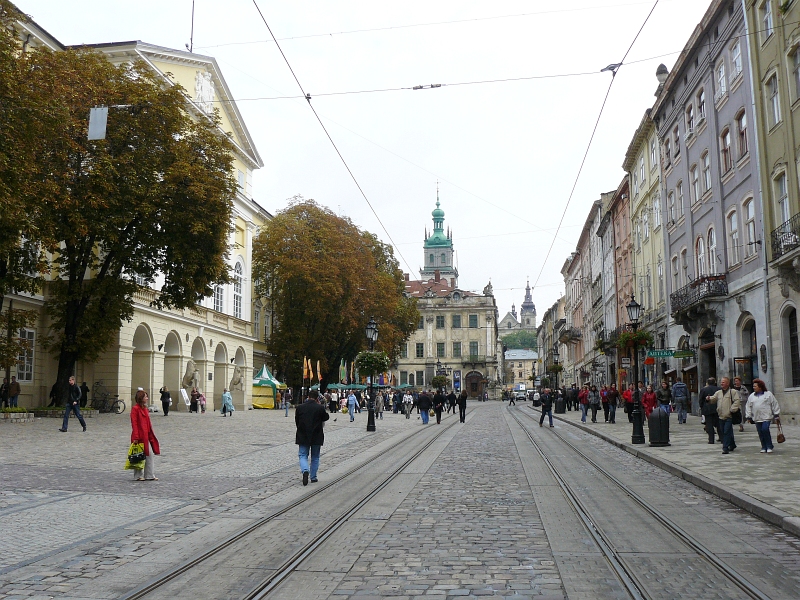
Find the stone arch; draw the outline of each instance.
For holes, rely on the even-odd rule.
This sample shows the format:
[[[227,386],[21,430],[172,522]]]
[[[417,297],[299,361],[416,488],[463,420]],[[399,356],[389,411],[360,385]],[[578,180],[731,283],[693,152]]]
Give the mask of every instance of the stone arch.
[[[173,406],[177,407],[177,403],[180,398],[179,388],[180,388],[182,373],[182,346],[180,335],[174,330],[168,333],[165,339],[163,349],[164,353],[163,362],[163,381],[154,383],[164,386],[170,391],[173,402]]]
[[[787,301],[780,307],[780,337],[780,350],[783,363],[784,383],[784,388],[795,388],[800,387],[800,356],[798,356],[798,323],[800,319],[797,307],[793,302]]]
[[[192,347],[191,353],[191,357],[195,362],[207,360],[207,353],[205,343],[202,337],[197,337],[194,341]]]
[[[138,388],[140,387],[147,390],[152,400],[153,392],[152,388],[153,382],[153,373],[154,345],[152,332],[146,323],[140,323],[137,327],[134,334],[132,342],[133,347],[131,369],[131,380],[130,398],[134,397]]]
[[[250,381],[248,374],[246,351],[240,345],[236,350],[233,362],[234,366],[232,370],[230,380],[227,385],[232,395],[235,408],[244,408],[247,394],[247,387]]]
[[[481,372],[472,370],[463,377],[464,387],[463,389],[468,393],[469,397],[474,398],[481,398],[484,391],[484,376]]]
[[[222,341],[215,346],[214,355],[213,382],[209,382],[208,389],[206,394],[207,402],[211,402],[212,395],[215,403],[219,404],[224,390],[228,385],[228,381],[231,370],[229,366],[228,355],[228,349]]]

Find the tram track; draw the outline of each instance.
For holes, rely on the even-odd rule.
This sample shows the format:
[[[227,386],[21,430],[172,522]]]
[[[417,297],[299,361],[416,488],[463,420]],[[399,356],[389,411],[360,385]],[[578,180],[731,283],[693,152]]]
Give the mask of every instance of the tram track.
[[[647,591],[647,583],[637,575],[637,571],[615,546],[612,536],[600,527],[578,492],[535,439],[529,427],[524,424],[517,413],[538,424],[533,413],[526,411],[508,411],[542,459],[558,484],[576,514],[600,550],[609,566],[631,599],[642,600],[654,597]],[[573,454],[579,457],[631,499],[638,508],[646,513],[668,531],[683,545],[690,549],[711,568],[734,585],[749,598],[760,600],[770,600],[770,596],[762,592],[694,537],[650,506],[648,501],[581,449],[552,429],[555,438],[568,447]]]
[[[119,600],[137,600],[154,594],[176,579],[235,545],[256,534],[267,525],[286,515],[291,511],[295,511],[319,498],[327,491],[339,486],[353,476],[371,468],[371,460],[355,466],[339,476],[307,493],[298,501],[276,510],[226,537],[208,549],[195,555],[121,596]],[[459,421],[454,422],[438,431],[397,467],[381,478],[367,493],[363,494],[305,543],[274,569],[272,574],[266,577],[242,597],[251,600],[265,598],[284,581],[321,545],[346,523],[355,514],[393,481],[434,443],[453,428]],[[383,449],[384,456],[400,446],[410,443],[430,430],[427,426]]]

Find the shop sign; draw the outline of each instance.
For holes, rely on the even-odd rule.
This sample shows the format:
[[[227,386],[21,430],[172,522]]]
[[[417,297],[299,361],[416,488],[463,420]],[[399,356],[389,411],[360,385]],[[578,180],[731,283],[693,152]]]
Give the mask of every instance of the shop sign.
[[[690,350],[679,350],[674,352],[673,357],[676,358],[693,358],[694,356],[694,352]]]
[[[667,358],[675,356],[675,351],[667,349],[660,349],[658,350],[651,350],[647,351],[647,358]]]

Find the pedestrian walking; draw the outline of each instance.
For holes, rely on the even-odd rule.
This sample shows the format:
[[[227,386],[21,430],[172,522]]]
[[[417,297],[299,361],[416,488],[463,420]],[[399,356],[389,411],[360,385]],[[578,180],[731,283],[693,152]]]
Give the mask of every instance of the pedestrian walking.
[[[232,396],[227,388],[224,388],[222,396],[222,400],[221,413],[223,417],[231,416],[235,410],[233,403]]]
[[[609,390],[607,385],[603,385],[600,391],[601,400],[604,416],[604,422],[608,423],[610,410],[609,405],[608,394]]]
[[[449,415],[451,409],[454,415],[456,411],[457,400],[457,396],[452,389],[449,394],[445,397],[448,403],[448,407],[447,411]]]
[[[71,376],[69,379],[69,390],[66,408],[63,419],[62,427],[58,430],[62,432],[67,432],[70,415],[72,411],[78,419],[82,427],[84,432],[87,430],[86,424],[80,410],[79,403],[81,396],[81,391],[75,381],[75,377]]]
[[[510,393],[508,396],[509,408],[512,404],[516,406],[515,398],[513,393]]]
[[[419,396],[417,401],[417,405],[423,425],[427,425],[429,421],[430,411],[432,407],[432,401],[428,394],[423,391]]]
[[[149,480],[153,481],[158,480],[154,473],[154,460],[150,451],[156,455],[160,455],[160,448],[159,443],[153,431],[147,406],[149,401],[147,392],[139,389],[136,394],[130,415],[132,428],[131,443],[140,443],[144,445],[145,462],[144,469],[134,469],[134,480],[139,481]]]
[[[615,383],[612,383],[608,391],[606,396],[608,401],[609,413],[609,424],[615,424],[615,418],[617,406],[619,402],[620,396]]]
[[[414,399],[410,392],[406,391],[407,392],[403,395],[402,404],[406,419],[410,419],[410,415],[412,412],[414,403]]]
[[[766,384],[760,379],[753,379],[753,390],[748,399],[746,406],[746,420],[751,423],[755,423],[761,444],[761,453],[772,453],[774,449],[771,438],[770,425],[773,419],[780,428],[780,408],[777,400],[773,394],[767,390]]]
[[[723,377],[720,382],[721,388],[715,394],[716,407],[721,431],[722,432],[723,454],[727,454],[731,451],[735,450],[736,446],[734,436],[732,418],[734,413],[740,412],[741,406],[741,401],[739,392],[732,388],[728,377]]]
[[[463,390],[462,391],[458,398],[459,416],[461,424],[465,422],[467,402],[467,392]]]
[[[375,414],[378,416],[379,420],[383,420],[384,404],[384,397],[379,391],[376,395],[375,410]]]
[[[9,388],[8,379],[4,377],[2,385],[0,385],[0,408],[8,407]],[[54,388],[58,385],[54,384]]]
[[[549,426],[553,428],[552,406],[553,400],[550,388],[545,388],[540,396],[541,410],[541,415],[539,424],[542,428],[545,416],[546,414],[549,418]]]
[[[699,397],[701,413],[705,420],[705,428],[708,435],[708,444],[715,444],[715,431],[718,435],[720,444],[722,441],[722,434],[720,430],[715,395],[720,388],[716,384],[716,380],[713,376],[707,379],[707,385],[700,390]]]
[[[659,407],[669,415],[671,411],[672,393],[666,380],[662,380],[661,384],[658,390],[656,391],[657,405]],[[684,415],[684,421],[685,419],[685,413]]]
[[[584,385],[580,392],[578,394],[578,401],[580,405],[581,415],[581,422],[586,424],[587,413],[589,405],[589,394],[590,390],[588,385]]]
[[[656,408],[658,402],[656,394],[653,390],[652,385],[647,385],[645,392],[642,396],[642,403],[645,413],[645,419],[648,419],[653,410]]]
[[[433,399],[434,411],[436,416],[436,420],[437,424],[440,424],[443,410],[446,402],[446,399],[440,388],[435,392]]]
[[[625,402],[624,410],[628,417],[629,423],[633,422],[634,394],[634,387],[635,387],[633,383],[629,383],[627,389],[623,393],[623,398]]]
[[[316,484],[320,459],[320,451],[324,441],[324,422],[329,420],[329,414],[318,402],[318,391],[311,390],[305,402],[297,407],[295,411],[296,435],[296,443],[298,447],[299,464],[302,475],[302,481],[304,486],[308,484],[309,478],[312,483]]]
[[[354,422],[355,413],[357,404],[358,404],[358,400],[354,392],[353,393],[352,389],[348,397],[348,410],[350,418],[350,422]]]
[[[592,416],[591,420],[593,424],[597,422],[597,413],[600,408],[601,404],[601,400],[599,392],[596,386],[592,385],[589,391],[588,398],[588,402],[592,412]]]
[[[11,376],[11,381],[8,388],[8,408],[14,408],[18,407],[18,398],[21,393],[21,387],[15,376]]]
[[[164,386],[159,390],[160,394],[160,400],[162,404],[163,415],[168,417],[169,410],[172,403],[170,391],[169,393],[167,386]]]
[[[574,382],[567,391],[566,396],[566,410],[570,411],[578,409],[578,391]]]
[[[733,388],[739,393],[742,404],[746,403],[749,396],[749,390],[743,384],[741,377],[736,376],[733,381]],[[738,412],[733,414],[732,421],[732,425],[739,425],[739,431],[744,433],[743,418],[743,409]]]
[[[671,392],[672,398],[678,417],[678,424],[685,424],[687,417],[687,411],[690,401],[688,388],[679,376],[675,384],[673,384]]]
[[[90,391],[90,388],[88,387],[87,382],[84,381],[80,387],[82,395],[80,402],[80,407],[84,409],[87,403]]]

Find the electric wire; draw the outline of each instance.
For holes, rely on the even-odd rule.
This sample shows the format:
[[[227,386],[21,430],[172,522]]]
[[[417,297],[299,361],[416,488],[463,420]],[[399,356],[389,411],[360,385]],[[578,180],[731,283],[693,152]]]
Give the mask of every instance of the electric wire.
[[[274,35],[256,0],[252,1],[280,52],[301,91],[306,99],[313,113],[335,150],[365,201],[400,257],[406,265],[411,273],[412,269],[398,248],[384,224],[350,168],[324,124],[311,103],[311,97],[305,91],[281,47]]]
[[[630,45],[623,57],[612,70],[612,78],[605,95],[596,121],[589,140],[586,150],[582,159],[573,185],[558,224],[556,234],[553,239],[542,263],[542,266],[532,289],[535,289],[542,274],[556,241],[558,233],[562,225],[579,181],[606,105],[615,79],[617,70],[625,63],[625,60],[635,44],[658,4],[660,0],[656,0]]]

